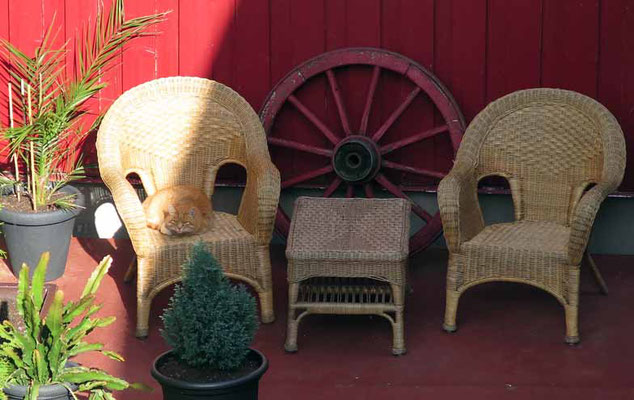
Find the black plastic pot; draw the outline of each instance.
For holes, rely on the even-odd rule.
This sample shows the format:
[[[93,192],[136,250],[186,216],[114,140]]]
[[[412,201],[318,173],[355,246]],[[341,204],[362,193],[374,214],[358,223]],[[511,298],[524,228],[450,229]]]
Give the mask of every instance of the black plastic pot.
[[[174,379],[163,375],[158,369],[166,357],[170,355],[171,351],[162,354],[154,360],[151,374],[162,386],[164,400],[200,400],[204,399],[223,400],[258,400],[258,388],[260,379],[268,368],[268,361],[262,353],[254,349],[250,349],[251,352],[250,357],[256,357],[261,360],[260,367],[254,371],[245,376],[223,382],[207,383],[195,383]]]
[[[38,400],[74,400],[72,393],[64,386],[60,384],[56,384],[54,385],[47,385],[40,387],[39,391]],[[27,386],[11,386],[3,389],[9,400],[22,400],[25,398]],[[67,385],[73,390],[77,390],[77,385],[72,384]]]
[[[46,275],[46,281],[54,280],[62,276],[64,272],[72,233],[76,216],[82,211],[85,203],[83,194],[77,189],[71,186],[66,186],[59,191],[67,193],[76,194],[76,203],[79,207],[68,210],[60,210],[28,213],[11,211],[6,209],[0,210],[0,220],[4,223],[2,227],[8,252],[10,264],[14,274],[18,276],[24,262],[31,268],[31,273],[39,260],[42,253],[46,251],[51,253]]]
[[[66,386],[59,384],[52,385],[47,385],[40,387],[39,391],[38,400],[74,400],[72,393],[68,390]],[[7,396],[9,400],[22,400],[25,398],[27,387],[17,385],[13,385],[2,389]],[[78,386],[74,384],[66,384],[73,391],[77,391]],[[80,365],[71,361],[66,364],[67,367],[74,367]]]

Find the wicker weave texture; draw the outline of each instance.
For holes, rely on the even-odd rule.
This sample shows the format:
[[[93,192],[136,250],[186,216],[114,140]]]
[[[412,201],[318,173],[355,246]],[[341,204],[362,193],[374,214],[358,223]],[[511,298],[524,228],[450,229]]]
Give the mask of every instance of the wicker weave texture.
[[[301,197],[296,200],[287,246],[289,293],[289,312],[286,343],[285,348],[289,351],[296,351],[298,325],[303,317],[310,314],[377,314],[389,320],[393,329],[393,354],[405,353],[403,318],[407,260],[409,251],[410,203],[402,199],[349,199]]]
[[[620,185],[625,169],[625,146],[623,134],[615,118],[605,107],[589,97],[570,91],[555,89],[528,89],[509,94],[490,104],[472,121],[464,136],[453,168],[440,184],[438,198],[445,236],[450,252],[447,280],[447,302],[445,329],[454,330],[456,311],[460,294],[473,285],[494,280],[522,282],[539,287],[553,294],[565,307],[568,342],[578,341],[577,313],[580,262],[584,253],[596,213],[603,199]],[[477,181],[489,175],[503,176],[509,181],[515,210],[515,223],[485,226],[477,198]]]
[[[160,78],[128,90],[114,103],[105,116],[98,133],[97,144],[100,171],[102,178],[112,193],[118,211],[129,233],[138,261],[137,298],[138,303],[137,336],[147,335],[150,302],[157,292],[180,279],[181,267],[193,244],[199,240],[205,241],[228,274],[251,283],[260,295],[263,322],[273,321],[271,276],[268,249],[279,197],[280,185],[279,173],[270,160],[264,131],[256,114],[247,102],[233,90],[219,83],[202,78],[184,77]],[[215,178],[219,167],[227,163],[238,163],[247,170],[247,182],[237,216],[215,212],[212,231],[200,235],[178,238],[165,236],[147,228],[141,202],[126,178],[131,172],[139,175],[148,196],[165,187],[183,184],[198,186],[209,196],[213,194]]]

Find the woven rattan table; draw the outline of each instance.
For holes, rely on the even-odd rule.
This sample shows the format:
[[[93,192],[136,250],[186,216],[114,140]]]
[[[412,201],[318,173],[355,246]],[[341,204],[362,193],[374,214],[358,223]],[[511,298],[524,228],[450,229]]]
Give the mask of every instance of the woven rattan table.
[[[298,325],[302,318],[310,314],[377,314],[389,320],[393,329],[393,355],[405,354],[403,325],[404,293],[409,245],[409,221],[410,203],[402,199],[352,199],[301,197],[296,200],[287,246],[289,293],[289,308],[287,334],[285,349],[290,352],[297,351],[297,337]]]

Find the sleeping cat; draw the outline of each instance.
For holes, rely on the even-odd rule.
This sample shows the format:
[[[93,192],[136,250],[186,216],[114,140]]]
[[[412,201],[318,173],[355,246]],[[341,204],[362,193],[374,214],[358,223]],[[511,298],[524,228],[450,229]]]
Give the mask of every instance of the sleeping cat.
[[[148,227],[157,230],[166,235],[190,235],[202,233],[210,228],[213,215],[211,201],[201,190],[196,187],[188,185],[180,185],[162,189],[150,196],[142,203],[146,217]]]

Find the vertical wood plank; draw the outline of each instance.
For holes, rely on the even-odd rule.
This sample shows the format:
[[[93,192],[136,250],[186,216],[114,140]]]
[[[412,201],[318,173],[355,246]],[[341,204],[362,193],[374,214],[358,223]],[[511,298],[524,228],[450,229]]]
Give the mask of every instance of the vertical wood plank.
[[[573,2],[564,2],[557,0],[544,0],[543,19],[542,79],[542,86],[563,88],[577,91],[592,96],[596,96],[599,26],[599,0],[588,0]]]
[[[228,41],[225,36],[233,29],[234,15],[234,0],[192,0],[180,2],[179,11],[179,70],[181,75],[211,78],[226,72],[218,64],[225,62],[220,60]],[[226,81],[224,76],[219,77]]]
[[[0,129],[9,125],[8,111],[7,76],[4,71],[4,69],[0,69]],[[0,38],[7,40],[9,40],[9,32],[10,28],[9,23],[9,0],[0,0]],[[2,138],[0,138],[0,149],[6,149],[0,152],[0,166],[3,170],[7,168],[9,164],[7,155],[8,151],[5,147],[7,142]]]
[[[376,47],[380,46],[381,40],[381,0],[349,0],[345,2],[346,10],[346,21],[345,25],[346,31],[346,45],[349,47],[358,47],[365,46]]]
[[[270,85],[269,58],[270,54],[269,43],[269,0],[254,0],[244,1],[237,3],[236,14],[236,40],[234,61],[236,74],[234,80],[235,84],[234,88],[257,110],[261,105],[268,92]]]
[[[180,11],[179,6],[179,0],[155,0],[155,8],[154,12],[159,12],[170,11],[166,18],[166,20],[157,27],[157,31],[158,35],[154,38],[155,42],[155,77],[162,77],[175,76],[179,75],[179,15]]]
[[[445,0],[437,2],[435,17],[435,73],[447,87],[458,103],[467,121],[471,120],[486,104],[485,94],[486,56],[486,19],[487,7],[486,0]]]
[[[122,55],[121,77],[122,83],[122,92],[156,77],[156,42],[154,36],[145,36],[147,37],[138,38],[129,44]],[[126,19],[149,15],[155,12],[155,6],[154,1],[126,2]],[[152,30],[152,32],[157,32],[156,26]]]
[[[541,12],[542,0],[488,0],[487,70],[487,101],[489,102],[516,90],[540,86],[541,21]]]
[[[598,100],[604,104],[617,118],[625,134],[628,154],[633,154],[634,150],[634,14],[634,7],[630,0],[611,0],[602,2],[601,16],[599,76],[598,85]],[[634,192],[634,157],[628,157],[625,178],[619,190]]]
[[[32,56],[35,48],[41,41],[43,30],[43,24],[42,3],[38,0],[27,0],[23,1],[10,1],[8,10],[9,12],[9,19],[14,22],[10,26],[10,30],[9,37],[12,43],[27,54]]]

